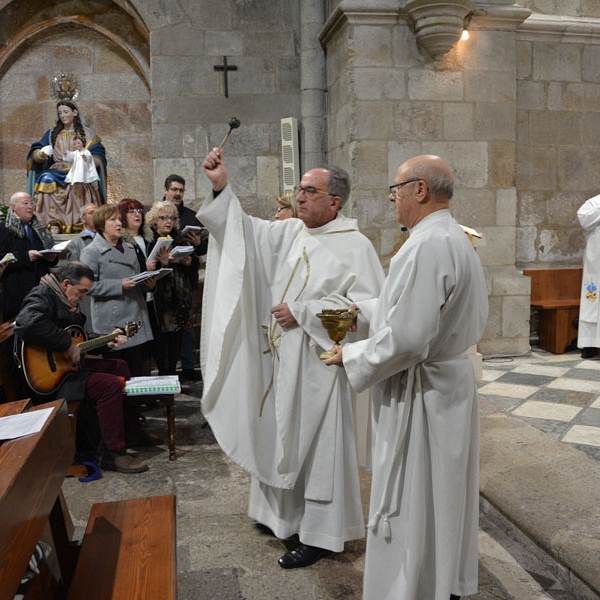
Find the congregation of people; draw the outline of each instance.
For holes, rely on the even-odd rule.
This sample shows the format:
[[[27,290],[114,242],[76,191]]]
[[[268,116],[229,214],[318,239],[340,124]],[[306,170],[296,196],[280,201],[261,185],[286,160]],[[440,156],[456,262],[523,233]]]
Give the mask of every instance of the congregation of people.
[[[213,188],[197,214],[184,205],[185,179],[173,173],[164,181],[163,198],[150,204],[131,197],[107,204],[105,148],[71,101],[57,104],[57,123],[29,151],[29,191],[12,194],[5,219],[0,222],[0,257],[10,253],[16,260],[0,267],[2,321],[13,320],[16,341],[66,356],[82,368],[61,380],[50,396],[37,394],[15,359],[13,341],[1,345],[2,360],[10,361],[15,379],[22,378],[23,395],[42,403],[52,397],[83,401],[90,432],[80,452],[100,452],[104,468],[127,474],[142,473],[150,467],[127,449],[158,444],[161,440],[144,428],[140,402],[123,394],[123,382],[133,376],[178,374],[193,383],[203,379],[202,411],[223,451],[250,474],[248,517],[263,535],[297,542],[276,560],[282,569],[304,568],[343,550],[346,542],[367,536],[364,598],[454,600],[477,591],[478,463],[479,442],[477,390],[472,363],[465,352],[480,339],[487,320],[488,302],[482,267],[471,242],[449,212],[455,184],[450,166],[440,156],[417,156],[400,165],[388,194],[397,224],[410,228],[410,235],[392,260],[387,278],[372,242],[359,231],[357,221],[342,214],[351,192],[350,177],[343,169],[331,165],[306,171],[294,191],[278,197],[272,220],[247,215],[234,192],[221,147],[210,150],[202,166]],[[360,490],[353,410],[359,391],[372,390],[373,476],[368,527],[365,531]],[[352,330],[325,361],[320,355],[333,344],[317,315],[323,310],[358,311]],[[195,369],[196,342],[191,321],[201,257],[207,256],[200,348],[201,372]],[[73,329],[110,340],[96,351],[82,354],[72,334]],[[57,233],[75,233],[63,253],[54,249]]]

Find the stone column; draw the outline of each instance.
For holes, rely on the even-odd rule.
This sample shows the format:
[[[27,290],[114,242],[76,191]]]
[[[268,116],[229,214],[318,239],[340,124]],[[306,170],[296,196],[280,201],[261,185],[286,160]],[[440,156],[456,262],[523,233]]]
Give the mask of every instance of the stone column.
[[[318,33],[323,27],[325,11],[324,0],[304,0],[301,2],[300,17],[301,47],[300,53],[301,63],[301,123],[300,141],[304,163],[300,165],[301,172],[321,166],[325,163],[326,145],[326,114],[327,92],[324,51],[318,39]]]

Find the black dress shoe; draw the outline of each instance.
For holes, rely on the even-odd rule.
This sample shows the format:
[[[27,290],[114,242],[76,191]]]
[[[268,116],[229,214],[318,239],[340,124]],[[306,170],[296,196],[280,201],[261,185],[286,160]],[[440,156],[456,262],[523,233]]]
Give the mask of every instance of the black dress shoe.
[[[598,348],[594,347],[584,347],[582,350],[581,354],[581,358],[586,359],[590,359],[594,357],[598,354]]]
[[[273,536],[271,537],[276,537],[273,531],[267,526],[262,523],[256,521],[254,522],[253,523],[253,527],[259,532],[264,535]]]
[[[278,559],[279,566],[285,569],[300,568],[309,566],[317,562],[322,558],[330,555],[331,551],[321,548],[300,543],[294,550],[293,550],[285,554]]]

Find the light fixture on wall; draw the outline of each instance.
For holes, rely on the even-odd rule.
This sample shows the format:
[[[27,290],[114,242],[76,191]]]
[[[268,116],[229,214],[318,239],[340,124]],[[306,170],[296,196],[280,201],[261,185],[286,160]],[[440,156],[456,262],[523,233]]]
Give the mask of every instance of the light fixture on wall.
[[[467,27],[473,12],[474,4],[473,0],[411,0],[406,4],[405,9],[412,24],[418,45],[423,49],[436,61],[441,59],[443,55],[450,51]]]

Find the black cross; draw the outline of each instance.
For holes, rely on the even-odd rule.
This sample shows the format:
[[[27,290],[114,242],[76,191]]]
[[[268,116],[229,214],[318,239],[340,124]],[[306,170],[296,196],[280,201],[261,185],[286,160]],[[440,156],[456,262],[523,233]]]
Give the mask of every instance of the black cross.
[[[223,65],[214,65],[214,71],[223,71],[224,77],[224,93],[225,97],[228,97],[228,79],[227,75],[228,71],[237,71],[238,66],[232,65],[228,65],[226,56],[223,56]]]

